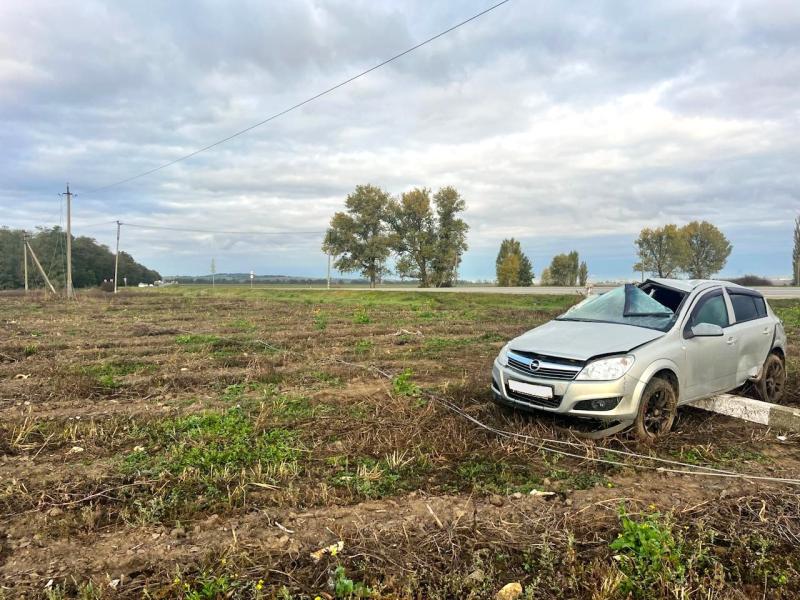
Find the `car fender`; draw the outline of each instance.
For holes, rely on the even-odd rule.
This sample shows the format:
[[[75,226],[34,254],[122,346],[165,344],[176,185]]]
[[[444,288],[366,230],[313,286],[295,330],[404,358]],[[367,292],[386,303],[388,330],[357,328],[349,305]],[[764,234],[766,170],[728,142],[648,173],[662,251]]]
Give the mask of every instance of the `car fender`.
[[[634,402],[637,407],[645,388],[655,374],[662,370],[670,370],[678,380],[679,393],[679,397],[678,401],[680,402],[680,396],[683,390],[683,382],[680,375],[680,370],[678,366],[673,360],[662,358],[654,361],[644,370],[638,380],[634,389],[633,398]]]

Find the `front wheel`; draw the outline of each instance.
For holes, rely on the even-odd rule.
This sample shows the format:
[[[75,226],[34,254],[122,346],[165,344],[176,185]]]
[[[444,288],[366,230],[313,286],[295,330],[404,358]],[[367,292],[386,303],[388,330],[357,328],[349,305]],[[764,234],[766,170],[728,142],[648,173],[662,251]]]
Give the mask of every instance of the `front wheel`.
[[[647,384],[640,400],[638,412],[634,424],[634,429],[637,437],[644,441],[652,442],[663,436],[670,431],[675,419],[677,410],[677,394],[673,386],[665,379],[656,377]]]
[[[765,362],[762,371],[762,375],[756,384],[756,388],[759,396],[762,400],[772,403],[779,403],[784,395],[786,379],[786,372],[783,359],[777,353],[771,353]]]

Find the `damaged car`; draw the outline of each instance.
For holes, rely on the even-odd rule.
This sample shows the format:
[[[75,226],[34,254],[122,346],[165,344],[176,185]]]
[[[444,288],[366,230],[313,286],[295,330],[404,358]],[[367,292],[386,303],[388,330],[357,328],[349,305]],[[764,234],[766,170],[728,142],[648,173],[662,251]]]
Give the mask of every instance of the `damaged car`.
[[[632,425],[638,437],[650,441],[670,431],[679,405],[732,390],[752,381],[761,398],[769,402],[780,402],[785,388],[786,335],[782,324],[759,292],[731,283],[713,280],[681,280],[654,278],[637,285],[627,284],[600,295],[588,297],[557,318],[506,343],[495,360],[492,373],[492,393],[496,402],[520,409],[548,412],[604,422],[609,434]]]

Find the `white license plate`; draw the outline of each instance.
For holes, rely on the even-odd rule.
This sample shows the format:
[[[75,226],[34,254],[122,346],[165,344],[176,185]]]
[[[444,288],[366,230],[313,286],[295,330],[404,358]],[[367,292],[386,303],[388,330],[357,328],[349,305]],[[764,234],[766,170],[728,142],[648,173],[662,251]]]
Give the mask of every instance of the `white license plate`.
[[[508,381],[509,388],[513,391],[535,397],[547,399],[553,399],[553,391],[551,387],[526,383],[513,380]]]

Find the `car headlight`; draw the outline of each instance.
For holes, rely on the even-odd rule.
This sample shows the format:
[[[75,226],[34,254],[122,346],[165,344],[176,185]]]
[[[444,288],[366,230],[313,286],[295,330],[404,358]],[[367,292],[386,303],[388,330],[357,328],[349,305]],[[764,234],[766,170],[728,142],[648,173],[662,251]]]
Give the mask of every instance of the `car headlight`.
[[[499,356],[498,354],[497,361],[503,366],[507,366],[508,360],[508,356],[509,348],[510,344],[506,344],[500,351]]]
[[[586,365],[576,378],[578,380],[608,381],[618,379],[627,373],[633,365],[635,360],[634,356],[626,355],[595,360]]]

